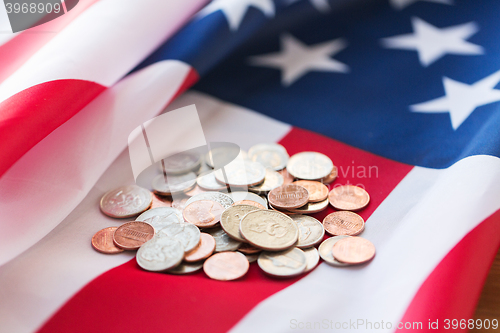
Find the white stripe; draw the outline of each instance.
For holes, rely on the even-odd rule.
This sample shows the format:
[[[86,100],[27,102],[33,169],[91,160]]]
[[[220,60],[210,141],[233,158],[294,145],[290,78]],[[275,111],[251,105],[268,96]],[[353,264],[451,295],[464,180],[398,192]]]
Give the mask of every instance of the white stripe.
[[[330,321],[342,323],[362,319],[373,323],[390,322],[396,326],[421,285],[446,254],[471,230],[500,207],[500,159],[492,156],[473,156],[462,160],[446,170],[435,170],[415,167],[390,194],[367,221],[366,229],[361,236],[373,242],[377,249],[376,257],[371,263],[363,267],[337,268],[323,264],[305,278],[267,299],[250,312],[231,332],[277,332],[300,331],[297,326],[316,323],[331,325]],[[354,332],[372,331],[361,326],[356,329],[348,325],[345,329],[331,331]],[[395,329],[376,329],[377,332],[390,332]],[[425,332],[429,323],[423,322]]]
[[[56,130],[23,157],[0,181],[0,210],[3,221],[10,221],[1,226],[0,253],[3,261],[22,251],[17,245],[20,241],[26,246],[35,241],[65,217],[64,221],[38,243],[14,259],[0,267],[0,332],[30,332],[37,328],[82,287],[98,275],[128,260],[131,254],[108,256],[97,253],[90,247],[90,239],[95,232],[105,227],[118,225],[122,221],[109,218],[100,213],[98,203],[103,193],[110,189],[134,182],[127,152],[122,153],[93,187],[95,181],[115,156],[126,146],[128,133],[137,125],[154,116],[161,101],[151,102],[161,96],[166,102],[176,89],[163,78],[183,78],[186,74],[187,66],[175,61],[171,61],[152,66],[127,83],[122,82],[108,92],[106,97],[100,97],[76,116]],[[237,106],[221,102],[199,93],[189,93],[180,97],[170,106],[169,110],[196,103],[207,141],[227,141],[235,143],[246,149],[257,143],[277,141],[290,130],[290,126]],[[138,95],[138,87],[145,88]],[[73,210],[79,201],[85,197],[83,201]],[[111,101],[114,95],[119,101]],[[154,93],[148,93],[154,87]]]
[[[0,85],[0,102],[25,89],[40,83],[58,79],[79,79],[97,82],[105,86],[110,86],[127,73],[165,40],[175,32],[205,0],[187,0],[183,1],[171,0],[103,0],[96,3],[76,18],[64,29],[26,62],[23,66]]]

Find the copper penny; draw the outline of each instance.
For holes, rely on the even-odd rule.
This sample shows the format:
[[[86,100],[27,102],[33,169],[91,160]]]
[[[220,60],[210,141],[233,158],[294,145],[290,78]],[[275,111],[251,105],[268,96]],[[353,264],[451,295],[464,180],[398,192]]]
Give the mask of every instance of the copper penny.
[[[295,179],[290,173],[289,174],[286,168],[285,169],[278,171],[282,176],[284,181],[284,185],[293,183]]]
[[[297,213],[293,212],[290,210],[284,210],[278,209],[275,207],[274,207],[270,204],[269,206],[271,210],[272,210],[288,215],[297,215],[302,213]]]
[[[283,185],[274,189],[269,192],[268,196],[268,200],[271,205],[276,208],[280,209],[284,209],[297,208],[303,206],[308,203],[309,198],[309,194],[306,188],[298,185],[292,184]]]
[[[357,186],[351,185],[344,185],[333,188],[330,192],[328,196],[330,204],[336,209],[341,210],[345,210],[354,211],[359,210],[367,206],[370,200],[369,194],[362,188]]]
[[[211,256],[211,257],[206,260],[203,266],[204,271],[208,277],[217,280],[225,281],[238,279],[246,274],[249,268],[249,263],[245,256],[241,253],[237,252],[222,252]]]
[[[122,224],[121,226],[117,228],[113,235],[113,241],[115,245],[125,250],[136,250],[146,242],[151,239],[152,239],[155,233],[153,226],[149,224],[144,222],[135,221]]]
[[[293,182],[293,184],[301,186],[307,189],[307,190],[309,194],[309,202],[318,202],[323,201],[328,198],[328,191],[329,193],[328,187],[321,183],[322,182],[304,180],[301,180]]]
[[[262,250],[263,249],[257,248],[247,243],[244,243],[237,249],[241,252],[245,254],[253,254],[260,253]]]
[[[206,233],[200,233],[200,242],[196,248],[185,254],[184,261],[189,262],[194,262],[202,260],[207,258],[214,252],[216,244],[214,238],[210,235]]]
[[[172,198],[170,197],[165,197],[157,195],[158,194],[153,194],[152,199],[152,203],[150,209],[152,209],[160,207],[171,207],[172,205]]]
[[[329,184],[333,182],[338,176],[338,170],[336,166],[334,165],[332,170],[330,174],[322,179],[316,180],[324,184]]]
[[[372,259],[375,255],[376,249],[372,242],[364,238],[358,237],[348,237],[350,238],[341,239],[333,246],[332,251],[333,257],[337,260],[344,263],[353,264],[358,264],[366,262]]]
[[[349,211],[339,211],[330,214],[325,217],[323,221],[323,225],[327,233],[334,236],[341,235],[347,235],[352,236],[360,234],[364,229],[365,224],[363,218],[357,214]]]
[[[262,205],[261,204],[254,201],[248,200],[241,200],[234,203],[233,206],[238,205],[250,205],[256,207],[260,209],[268,209]]]
[[[109,227],[101,230],[96,233],[92,238],[91,243],[94,249],[99,252],[106,254],[114,254],[123,252],[124,250],[115,246],[113,242],[113,235],[115,231],[118,227]]]
[[[195,201],[186,206],[183,212],[183,216],[185,221],[193,224],[199,227],[211,227],[216,225],[220,221],[221,215],[224,210],[224,207],[216,201],[208,200],[198,200],[200,201]]]

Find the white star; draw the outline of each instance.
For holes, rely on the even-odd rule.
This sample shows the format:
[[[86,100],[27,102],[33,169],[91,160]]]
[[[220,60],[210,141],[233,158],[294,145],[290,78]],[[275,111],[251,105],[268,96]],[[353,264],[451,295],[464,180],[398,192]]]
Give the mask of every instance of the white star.
[[[328,2],[328,0],[309,0],[313,7],[317,10],[323,13],[329,12],[331,8]],[[290,5],[296,2],[301,1],[299,0],[287,0],[288,4],[289,5]]]
[[[234,31],[237,30],[249,7],[252,6],[262,11],[267,17],[273,17],[275,13],[275,8],[272,0],[214,0],[199,12],[199,17],[204,17],[216,11],[221,10],[227,18],[230,29]]]
[[[390,4],[397,10],[401,10],[410,5],[418,1],[424,1],[438,3],[450,5],[453,5],[453,0],[389,0]]]
[[[301,42],[289,34],[281,35],[281,41],[282,51],[265,55],[252,57],[249,62],[253,65],[276,68],[282,70],[282,85],[289,86],[308,72],[313,70],[345,73],[349,71],[349,67],[343,63],[329,57],[338,53],[347,47],[347,42],[341,38],[318,44],[309,46]]]
[[[445,91],[445,96],[419,104],[411,105],[410,110],[415,112],[434,113],[449,112],[453,129],[456,130],[468,117],[477,107],[495,102],[500,101],[500,90],[493,89],[500,81],[500,70],[471,85],[459,82],[443,76],[443,83]]]
[[[473,21],[465,24],[443,28],[438,28],[424,21],[417,17],[413,17],[412,23],[414,34],[405,34],[382,39],[381,41],[382,45],[388,48],[415,50],[418,52],[419,59],[422,66],[426,67],[447,54],[476,55],[485,53],[483,49],[480,45],[473,44],[465,40],[476,33],[479,29]]]

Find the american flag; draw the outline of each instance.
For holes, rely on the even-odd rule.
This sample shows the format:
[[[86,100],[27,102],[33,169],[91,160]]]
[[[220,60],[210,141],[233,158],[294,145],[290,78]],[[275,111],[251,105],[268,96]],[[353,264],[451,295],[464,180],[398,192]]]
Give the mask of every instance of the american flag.
[[[446,331],[446,320],[471,318],[483,283],[500,242],[500,87],[500,4],[493,0],[217,0],[207,3],[201,0],[82,0],[66,14],[43,25],[13,35],[2,33],[0,42],[0,332],[126,332],[149,331],[188,332],[292,332],[310,329],[358,332],[429,331],[429,324],[438,321],[438,331]],[[278,142],[291,154],[310,150],[328,154],[340,172],[335,184],[360,184],[372,195],[370,205],[360,213],[368,223],[362,236],[376,244],[377,256],[366,266],[339,269],[322,264],[310,273],[287,281],[265,276],[254,263],[244,279],[228,283],[208,279],[202,272],[185,277],[141,271],[130,252],[107,257],[91,249],[90,239],[97,230],[119,224],[98,210],[98,201],[106,191],[134,181],[127,149],[127,137],[133,129],[162,112],[196,104],[207,141],[231,141],[246,150],[256,143]],[[320,220],[334,210],[314,214]]]

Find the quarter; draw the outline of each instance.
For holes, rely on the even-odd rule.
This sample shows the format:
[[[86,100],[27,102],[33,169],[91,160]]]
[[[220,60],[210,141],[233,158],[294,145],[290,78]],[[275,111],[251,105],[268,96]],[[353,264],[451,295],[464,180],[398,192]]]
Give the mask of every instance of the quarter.
[[[136,185],[129,185],[127,186],[123,186],[108,192],[101,197],[100,205],[101,211],[108,216],[116,218],[128,218],[140,214],[149,208],[152,202],[152,195],[150,191]]]
[[[257,261],[260,268],[267,274],[277,277],[291,277],[296,276],[304,272],[307,266],[307,261],[306,256],[303,251],[297,248],[292,248],[287,250],[278,252],[261,252]]]

